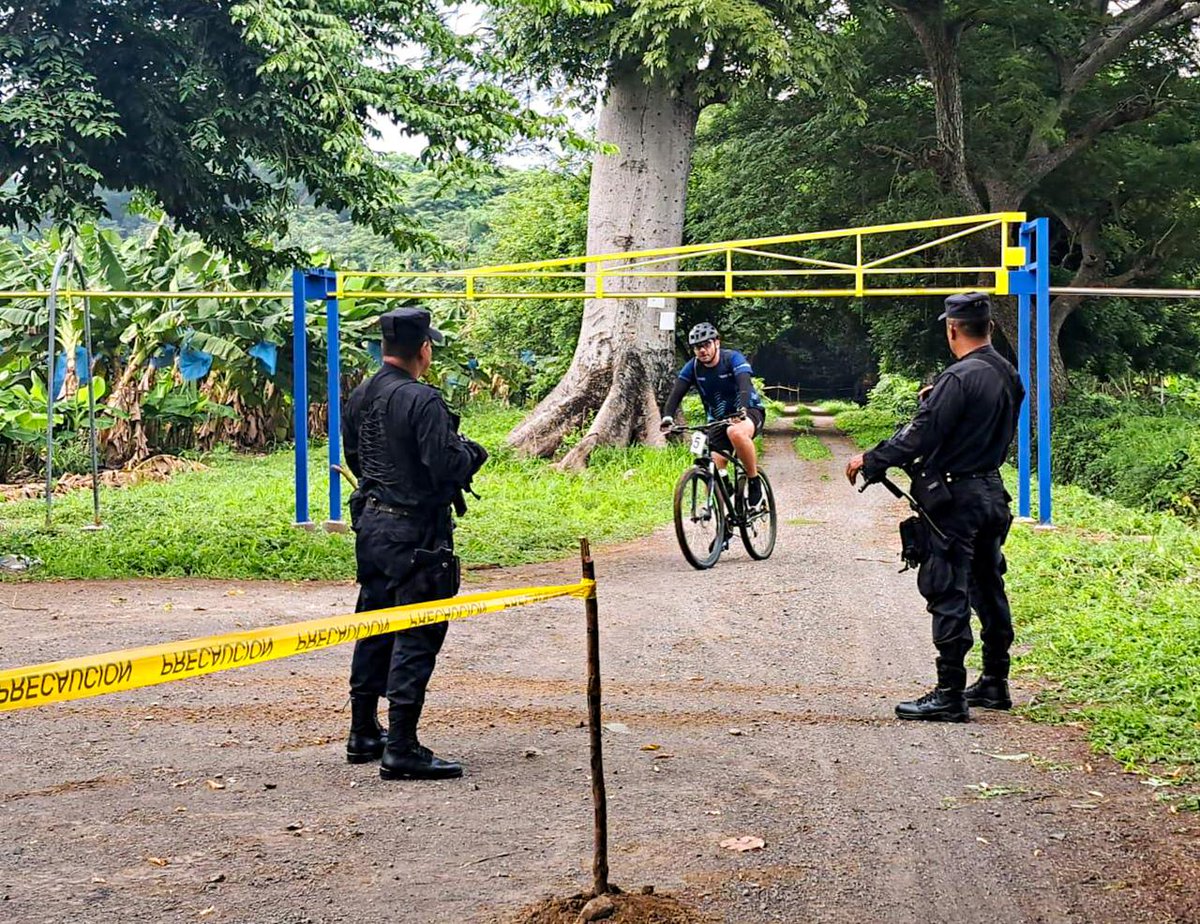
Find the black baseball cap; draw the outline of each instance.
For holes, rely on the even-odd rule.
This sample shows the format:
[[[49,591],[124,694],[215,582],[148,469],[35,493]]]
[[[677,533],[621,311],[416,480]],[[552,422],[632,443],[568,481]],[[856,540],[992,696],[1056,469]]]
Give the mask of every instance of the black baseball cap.
[[[387,312],[380,317],[381,332],[384,340],[401,345],[419,345],[427,339],[440,345],[444,340],[443,334],[431,325],[431,315],[426,309],[406,307]]]
[[[961,320],[965,321],[980,320],[987,320],[991,318],[991,306],[989,297],[986,293],[978,292],[971,292],[949,296],[944,302],[945,310],[937,320]]]

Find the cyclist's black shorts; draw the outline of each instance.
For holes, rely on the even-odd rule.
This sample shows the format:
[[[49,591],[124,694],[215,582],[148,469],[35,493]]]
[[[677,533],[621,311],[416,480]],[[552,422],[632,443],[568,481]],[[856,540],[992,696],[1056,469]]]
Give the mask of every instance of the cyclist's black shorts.
[[[720,428],[710,434],[709,445],[711,449],[717,450],[732,455],[733,448],[725,428]],[[754,436],[758,436],[762,431],[765,421],[765,410],[761,408],[747,408],[747,417],[754,422]]]

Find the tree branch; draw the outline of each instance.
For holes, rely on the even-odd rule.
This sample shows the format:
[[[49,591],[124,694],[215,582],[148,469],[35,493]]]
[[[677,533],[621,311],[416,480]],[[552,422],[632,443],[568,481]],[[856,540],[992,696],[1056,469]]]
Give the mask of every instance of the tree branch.
[[[1183,0],[1141,0],[1133,6],[1125,10],[1095,32],[1080,49],[1080,59],[1062,88],[1061,110],[1065,112],[1071,99],[1102,69],[1118,57],[1136,39],[1147,32],[1157,28],[1187,8],[1200,6]],[[1183,20],[1200,14],[1198,9],[1194,15]]]
[[[1025,169],[1031,186],[1089,146],[1101,135],[1121,126],[1143,121],[1165,107],[1166,103],[1141,95],[1123,100],[1116,108],[1095,117],[1086,124],[1065,143],[1046,153],[1030,157],[1026,160]]]
[[[1173,15],[1168,17],[1162,21],[1156,26],[1156,30],[1165,30],[1182,24],[1191,21],[1195,21],[1200,18],[1200,2],[1190,2]]]

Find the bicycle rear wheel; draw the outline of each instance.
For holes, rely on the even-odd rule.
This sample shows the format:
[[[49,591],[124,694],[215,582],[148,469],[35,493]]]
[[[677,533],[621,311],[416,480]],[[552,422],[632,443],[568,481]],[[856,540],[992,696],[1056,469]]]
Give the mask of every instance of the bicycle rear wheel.
[[[692,567],[702,570],[710,568],[717,562],[723,549],[725,537],[725,518],[721,503],[713,485],[713,475],[703,468],[696,466],[686,471],[677,484],[674,497],[674,518],[676,535],[683,555]]]
[[[765,473],[760,470],[759,475],[762,481],[763,493],[763,501],[757,506],[751,509],[748,500],[743,500],[744,510],[740,530],[743,543],[749,555],[755,560],[764,560],[772,554],[776,538],[777,528],[777,515],[776,504],[772,489]]]

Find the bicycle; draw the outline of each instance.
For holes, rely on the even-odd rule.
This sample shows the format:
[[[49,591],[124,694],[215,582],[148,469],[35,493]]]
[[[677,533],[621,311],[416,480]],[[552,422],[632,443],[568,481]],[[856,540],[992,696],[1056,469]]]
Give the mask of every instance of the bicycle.
[[[763,492],[763,501],[751,509],[746,498],[747,474],[735,452],[710,449],[709,443],[712,430],[737,422],[737,418],[728,418],[696,427],[679,425],[670,432],[693,431],[691,450],[694,460],[693,464],[681,477],[674,492],[674,519],[676,535],[685,559],[696,569],[705,570],[714,566],[732,538],[734,528],[738,529],[747,552],[754,560],[766,560],[773,551],[777,530],[777,510],[772,488],[764,472],[759,470]],[[733,493],[715,464],[714,453],[727,459],[734,475]]]

